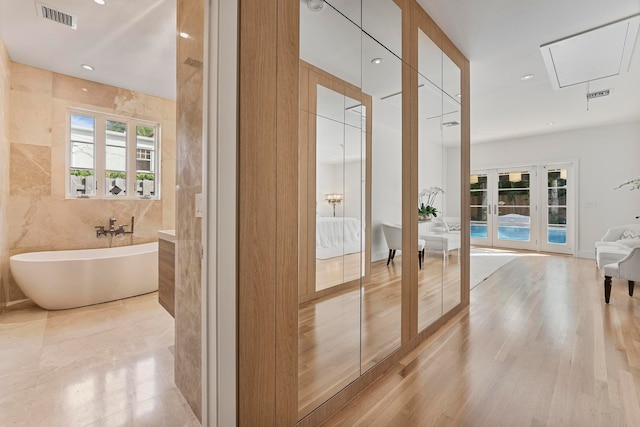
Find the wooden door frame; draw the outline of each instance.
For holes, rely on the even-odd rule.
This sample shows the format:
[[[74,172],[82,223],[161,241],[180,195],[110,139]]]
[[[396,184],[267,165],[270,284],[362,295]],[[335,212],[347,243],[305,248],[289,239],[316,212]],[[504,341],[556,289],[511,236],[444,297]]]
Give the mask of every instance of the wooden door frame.
[[[372,163],[372,98],[357,87],[300,59],[300,89],[303,94],[300,98],[300,198],[300,267],[299,302],[302,303],[334,293],[340,292],[357,286],[362,280],[358,279],[343,283],[320,291],[316,291],[316,224],[315,220],[316,214],[316,147],[317,85],[322,86],[361,102],[366,107],[367,117],[366,123],[365,182],[365,270],[362,279],[366,281],[371,271],[371,195]]]

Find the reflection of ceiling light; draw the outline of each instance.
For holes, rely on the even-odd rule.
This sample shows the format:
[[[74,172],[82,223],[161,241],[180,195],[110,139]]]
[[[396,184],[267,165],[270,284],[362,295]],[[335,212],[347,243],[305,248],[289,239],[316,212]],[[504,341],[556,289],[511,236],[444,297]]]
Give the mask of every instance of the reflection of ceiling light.
[[[94,69],[95,68],[90,65],[86,64],[82,64],[81,67],[83,69],[89,71],[93,71]]]
[[[324,0],[307,0],[307,6],[310,10],[314,12],[318,12],[322,10],[324,7]]]
[[[561,169],[560,172],[560,178],[566,180],[567,178],[567,169]]]
[[[511,172],[513,173],[509,173],[509,181],[512,182],[521,182],[522,180],[522,174],[518,172]]]
[[[371,60],[371,63],[374,64],[379,64],[383,62],[383,59],[381,58],[375,58]]]
[[[104,0],[94,0],[95,2],[96,3],[100,5],[105,5],[106,3],[106,1]]]
[[[184,32],[179,32],[179,36],[184,39],[189,39],[190,37],[190,35],[188,33]]]
[[[522,76],[519,78],[523,81],[529,80],[535,77],[534,76],[533,74],[527,74]]]
[[[80,89],[84,92],[87,92],[88,90],[88,89],[84,87]]]
[[[451,127],[460,125],[461,124],[457,121],[449,121],[451,122],[446,122],[442,123],[442,126],[447,127]]]

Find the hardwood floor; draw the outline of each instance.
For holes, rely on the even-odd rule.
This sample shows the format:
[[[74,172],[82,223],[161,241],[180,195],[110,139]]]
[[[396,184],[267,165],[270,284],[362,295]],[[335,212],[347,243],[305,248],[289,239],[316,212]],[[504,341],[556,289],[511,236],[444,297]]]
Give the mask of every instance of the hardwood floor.
[[[362,291],[357,285],[344,291],[301,304],[298,315],[299,331],[298,358],[298,387],[299,415],[303,416],[332,396],[399,347],[401,339],[401,296],[402,256],[398,254],[388,267],[385,259],[372,263],[371,274],[363,283]],[[448,310],[460,302],[459,276],[460,270],[455,252],[444,265],[441,253],[427,254],[423,267],[419,273],[419,317],[421,321],[421,330],[442,316],[443,306]],[[357,263],[359,258],[351,258]]]
[[[639,426],[640,419],[640,297],[628,297],[626,282],[614,280],[610,305],[604,303],[602,278],[592,261],[564,256],[541,256],[520,256],[471,291],[471,309],[463,312],[327,421],[323,425],[410,426],[444,425],[503,426]]]

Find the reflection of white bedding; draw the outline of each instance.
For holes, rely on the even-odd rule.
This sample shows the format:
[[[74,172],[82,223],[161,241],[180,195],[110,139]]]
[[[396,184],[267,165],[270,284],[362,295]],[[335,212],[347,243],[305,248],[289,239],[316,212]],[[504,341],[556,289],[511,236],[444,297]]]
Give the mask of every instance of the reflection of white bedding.
[[[359,219],[350,217],[316,217],[316,259],[326,259],[342,255],[361,251],[361,245],[362,227]]]

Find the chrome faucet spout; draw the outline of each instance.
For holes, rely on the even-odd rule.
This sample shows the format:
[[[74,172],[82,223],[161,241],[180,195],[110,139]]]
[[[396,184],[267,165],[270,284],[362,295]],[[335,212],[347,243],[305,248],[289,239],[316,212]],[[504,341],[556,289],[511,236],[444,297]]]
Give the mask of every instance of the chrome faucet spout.
[[[112,232],[117,231],[115,230],[115,226],[116,218],[115,217],[111,217],[109,220],[109,231]]]

